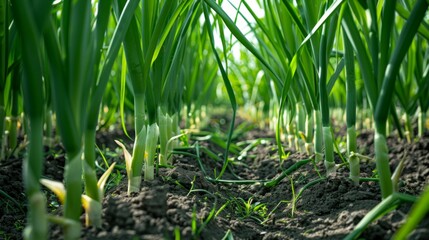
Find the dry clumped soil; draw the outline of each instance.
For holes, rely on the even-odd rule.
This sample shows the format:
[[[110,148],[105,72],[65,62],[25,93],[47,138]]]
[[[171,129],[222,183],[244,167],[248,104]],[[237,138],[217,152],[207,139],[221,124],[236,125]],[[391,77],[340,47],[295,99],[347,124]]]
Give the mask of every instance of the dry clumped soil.
[[[348,171],[346,167],[340,168],[336,174],[305,189],[297,202],[291,201],[303,186],[319,178],[317,171],[323,176],[323,164],[308,164],[295,171],[274,188],[267,188],[257,184],[246,185],[213,183],[206,179],[195,158],[183,155],[174,155],[174,168],[161,168],[158,175],[154,181],[142,183],[140,192],[127,195],[127,183],[125,171],[121,170],[124,177],[120,183],[107,190],[103,204],[103,223],[101,228],[83,228],[81,239],[175,239],[179,234],[182,239],[222,239],[229,231],[235,239],[343,239],[365,215],[370,210],[380,201],[380,192],[377,182],[363,182],[356,186],[348,179]],[[288,159],[282,162],[279,161],[272,131],[255,128],[241,136],[239,140],[262,138],[273,139],[263,142],[247,153],[247,157],[237,161],[225,172],[224,179],[271,179],[296,162],[309,157],[305,154],[292,151]],[[21,232],[25,223],[26,202],[23,190],[21,174],[22,153],[20,157],[12,157],[0,163],[0,189],[14,199],[0,198],[0,238],[9,239],[22,239]],[[420,194],[429,182],[429,134],[409,144],[404,140],[388,137],[389,152],[392,172],[401,159],[405,158],[405,165],[400,184],[400,191],[415,195]],[[390,239],[396,230],[403,224],[412,205],[403,203],[395,210],[370,225],[360,236],[365,239]],[[62,179],[64,160],[64,152],[59,145],[52,149],[46,148],[46,164],[44,177],[58,180]],[[364,131],[358,138],[358,147],[362,154],[373,158],[373,133]],[[118,131],[100,134],[97,140],[100,146],[115,148],[110,141],[126,138]],[[429,216],[426,217],[409,239],[429,239]],[[202,152],[201,159],[208,175],[213,174],[213,169],[220,170],[221,163],[213,160]],[[375,164],[370,161],[361,162],[361,177],[370,177],[374,175]],[[46,191],[50,211],[54,214],[61,214],[61,208],[57,204],[56,197]],[[51,230],[51,239],[61,239],[61,230],[54,225]],[[204,147],[216,149],[210,142],[199,142]],[[113,157],[111,161],[123,162],[122,157]],[[253,206],[246,213],[245,202]],[[335,159],[341,164],[338,154]],[[193,221],[196,227],[192,228]]]

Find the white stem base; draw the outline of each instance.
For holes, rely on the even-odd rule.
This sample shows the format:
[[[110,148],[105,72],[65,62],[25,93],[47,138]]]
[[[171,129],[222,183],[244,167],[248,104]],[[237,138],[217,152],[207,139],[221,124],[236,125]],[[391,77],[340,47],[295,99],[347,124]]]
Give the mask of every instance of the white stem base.
[[[138,192],[140,191],[141,177],[142,176],[135,176],[137,177],[133,177],[128,180],[128,194],[129,194],[133,192]]]
[[[154,166],[152,165],[150,166],[145,166],[145,170],[144,179],[146,181],[150,181],[154,179]]]

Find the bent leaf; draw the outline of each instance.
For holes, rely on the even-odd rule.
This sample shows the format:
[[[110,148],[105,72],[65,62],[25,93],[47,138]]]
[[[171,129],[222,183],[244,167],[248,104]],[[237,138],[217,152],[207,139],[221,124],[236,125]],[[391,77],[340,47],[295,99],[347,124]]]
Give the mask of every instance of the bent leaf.
[[[129,177],[130,176],[131,170],[131,165],[132,159],[131,155],[126,148],[122,143],[116,140],[115,141],[123,150],[126,166],[126,170]]]
[[[46,179],[41,179],[40,182],[43,185],[53,192],[58,198],[62,205],[65,201],[66,191],[63,183],[57,181]]]
[[[112,172],[114,168],[116,163],[114,161],[114,163],[110,165],[110,166],[104,173],[100,178],[97,185],[98,186],[99,194],[100,199],[103,199],[104,195],[104,189],[106,182],[108,178]]]

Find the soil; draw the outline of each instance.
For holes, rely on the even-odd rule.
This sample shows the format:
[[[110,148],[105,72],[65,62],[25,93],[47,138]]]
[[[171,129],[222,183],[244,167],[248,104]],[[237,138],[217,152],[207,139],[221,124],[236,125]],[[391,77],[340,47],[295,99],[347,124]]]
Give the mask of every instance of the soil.
[[[118,168],[115,178],[119,184],[110,181],[103,203],[103,223],[101,228],[83,228],[81,239],[180,239],[220,239],[231,236],[235,239],[343,239],[370,210],[380,202],[380,192],[377,182],[362,182],[356,187],[348,178],[348,168],[344,165],[333,175],[303,190],[298,201],[291,201],[306,184],[320,178],[317,171],[324,176],[323,163],[314,164],[306,164],[281,181],[276,187],[267,188],[259,184],[234,184],[216,183],[207,179],[200,167],[196,158],[183,154],[175,154],[173,168],[161,168],[154,181],[142,183],[140,192],[127,195],[127,181],[125,171]],[[237,138],[234,142],[239,142],[261,138],[266,139],[247,152],[246,157],[235,159],[222,177],[224,179],[271,179],[295,163],[310,156],[285,148],[291,153],[286,161],[279,161],[273,131],[254,128]],[[0,190],[9,195],[11,199],[0,193],[0,239],[22,239],[21,233],[25,223],[26,202],[23,189],[21,176],[22,154],[18,157],[11,157],[0,162]],[[405,167],[401,177],[400,191],[418,196],[429,183],[429,134],[412,143],[393,137],[388,138],[390,160],[392,172],[401,160],[405,158]],[[365,239],[390,239],[397,229],[403,224],[412,205],[402,203],[399,207],[370,225],[360,236]],[[62,180],[64,161],[64,151],[59,145],[52,149],[46,148],[46,164],[44,178]],[[123,164],[123,157],[112,143],[114,139],[127,139],[119,130],[99,134],[97,141],[101,149],[110,148],[105,155],[108,160]],[[373,158],[373,134],[369,132],[361,132],[358,138],[359,153]],[[223,163],[213,160],[206,152],[202,151],[200,158],[208,176],[214,178],[214,169],[219,172]],[[409,239],[429,239],[429,216],[427,215]],[[61,209],[55,196],[45,190],[51,214],[60,214]],[[375,164],[371,161],[362,161],[361,166],[362,177],[374,177]],[[215,152],[222,152],[210,141],[199,141],[199,145]],[[54,225],[51,231],[51,239],[61,239],[61,231]],[[189,149],[187,153],[196,154],[195,149]],[[341,159],[337,153],[336,160],[341,163]]]

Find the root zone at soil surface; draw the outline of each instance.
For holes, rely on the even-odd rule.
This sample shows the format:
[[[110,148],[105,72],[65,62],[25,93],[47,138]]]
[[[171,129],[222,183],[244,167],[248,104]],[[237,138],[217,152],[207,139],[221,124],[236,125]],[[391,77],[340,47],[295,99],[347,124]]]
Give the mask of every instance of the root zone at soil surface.
[[[200,169],[196,158],[180,155],[174,155],[174,169],[162,168],[154,181],[142,183],[140,192],[127,195],[126,174],[122,171],[124,177],[119,185],[107,190],[103,204],[103,224],[101,228],[83,228],[81,239],[173,239],[179,235],[183,239],[222,239],[228,231],[237,239],[343,239],[365,215],[370,210],[380,201],[380,192],[377,182],[363,182],[357,187],[348,179],[348,169],[344,167],[340,168],[335,175],[317,183],[306,189],[297,201],[292,201],[302,187],[319,178],[316,168],[324,176],[323,163],[308,164],[295,171],[274,188],[266,188],[261,185],[215,184],[207,180]],[[273,140],[263,142],[247,153],[247,157],[240,160],[236,159],[230,168],[236,174],[226,170],[224,179],[271,179],[298,161],[310,157],[304,154],[292,152],[286,161],[279,163],[273,133],[255,128],[247,133],[240,140],[260,138]],[[26,210],[21,177],[22,158],[11,158],[0,163],[0,184],[2,190],[15,200],[2,199],[0,211],[1,238],[22,239],[21,232],[25,224],[25,214]],[[392,172],[402,158],[405,158],[405,168],[401,177],[400,191],[415,195],[420,194],[429,181],[429,135],[411,144],[392,137],[388,139],[391,166]],[[403,224],[411,206],[403,203],[395,210],[370,225],[361,236],[366,239],[390,239],[395,231]],[[48,155],[45,177],[61,180],[64,163],[64,154]],[[358,138],[359,150],[363,154],[373,158],[373,133],[361,133]],[[429,235],[429,218],[426,217],[409,239],[426,239]],[[208,175],[213,174],[213,168],[219,171],[222,163],[215,161],[202,152],[201,158]],[[374,175],[375,164],[367,161],[361,163],[361,177],[370,177]],[[49,207],[53,214],[59,214],[60,208],[54,204],[57,199],[47,192]],[[62,234],[58,227],[52,226],[51,239],[60,239]],[[120,138],[117,133],[113,135],[103,134],[99,141],[106,142],[110,139]],[[203,147],[212,148],[209,142],[200,142]],[[341,164],[341,159],[337,156],[337,161]],[[122,162],[122,158],[114,161]]]

